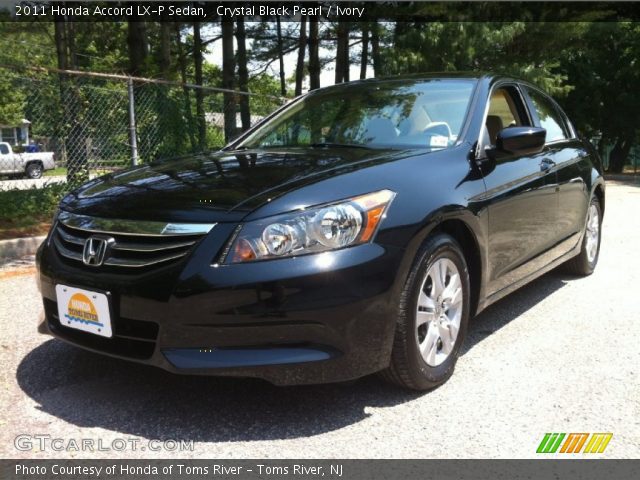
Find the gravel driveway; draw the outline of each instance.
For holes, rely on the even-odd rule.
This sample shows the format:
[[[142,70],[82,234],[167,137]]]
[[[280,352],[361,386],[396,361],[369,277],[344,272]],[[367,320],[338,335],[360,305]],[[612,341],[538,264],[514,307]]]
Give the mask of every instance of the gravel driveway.
[[[32,266],[26,265],[0,268],[0,390],[0,456],[7,458],[51,457],[104,458],[128,457],[307,458],[507,457],[532,458],[545,432],[614,432],[606,452],[588,457],[640,458],[640,214],[640,186],[608,184],[602,253],[595,275],[580,280],[553,271],[489,308],[472,323],[464,352],[449,383],[427,394],[408,393],[370,377],[349,384],[278,388],[261,381],[177,376],[155,369],[95,355],[36,333],[35,328],[41,309]],[[14,439],[18,434],[48,434],[63,441],[93,439],[107,446],[106,451],[60,452],[47,448],[45,452],[15,450]],[[193,451],[152,451],[145,447],[149,439],[193,442]],[[122,438],[143,447],[119,452],[110,449]]]

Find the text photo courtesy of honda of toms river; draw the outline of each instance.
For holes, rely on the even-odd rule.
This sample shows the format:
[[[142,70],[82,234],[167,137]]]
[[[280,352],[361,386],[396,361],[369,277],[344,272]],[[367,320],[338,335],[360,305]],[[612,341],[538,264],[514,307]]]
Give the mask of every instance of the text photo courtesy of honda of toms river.
[[[445,382],[452,373],[471,318],[490,304],[561,263],[574,274],[590,275],[598,260],[605,194],[601,163],[591,144],[579,137],[567,116],[551,98],[534,86],[514,79],[487,75],[446,74],[359,81],[316,90],[289,103],[222,150],[140,166],[96,178],[63,198],[50,233],[37,255],[45,315],[38,330],[98,353],[161,367],[174,373],[258,377],[280,385],[345,381],[376,372],[403,387],[424,391]]]

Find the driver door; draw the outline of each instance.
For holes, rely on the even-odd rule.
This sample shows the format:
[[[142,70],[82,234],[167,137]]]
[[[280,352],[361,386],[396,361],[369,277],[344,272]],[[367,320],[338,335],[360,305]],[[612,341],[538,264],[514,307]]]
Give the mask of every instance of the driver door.
[[[494,164],[485,177],[488,198],[489,272],[488,294],[493,294],[523,278],[537,269],[534,260],[553,245],[557,198],[555,170],[550,167],[542,151],[538,154],[512,155],[493,160]],[[483,146],[494,146],[499,132],[512,126],[533,126],[532,118],[528,111],[519,87],[513,83],[496,87],[492,92],[485,122]]]

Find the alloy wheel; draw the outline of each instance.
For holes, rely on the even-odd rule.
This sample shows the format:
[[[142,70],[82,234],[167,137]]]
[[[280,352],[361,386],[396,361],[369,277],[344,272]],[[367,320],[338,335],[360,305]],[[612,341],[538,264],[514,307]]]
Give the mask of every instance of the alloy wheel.
[[[586,249],[588,262],[592,264],[596,257],[598,251],[599,237],[599,231],[600,227],[598,210],[597,205],[591,204],[589,208],[586,227]]]
[[[36,179],[41,177],[42,173],[42,168],[38,165],[34,165],[29,168],[28,174],[30,178]]]
[[[445,258],[440,258],[431,265],[424,278],[417,303],[416,314],[416,340],[422,357],[428,366],[435,367],[443,363],[449,356],[454,348],[460,327],[463,304],[463,288],[458,269],[452,260]]]

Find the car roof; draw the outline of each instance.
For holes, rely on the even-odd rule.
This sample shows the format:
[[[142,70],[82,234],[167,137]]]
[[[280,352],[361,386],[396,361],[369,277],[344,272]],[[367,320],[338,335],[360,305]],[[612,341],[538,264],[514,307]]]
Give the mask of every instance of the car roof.
[[[407,83],[407,84],[419,82],[422,80],[426,81],[441,80],[466,80],[485,81],[491,84],[500,80],[506,80],[523,83],[521,80],[515,79],[509,76],[482,72],[429,72],[425,73],[418,73],[356,80],[323,87],[309,92],[307,95],[312,95],[317,92],[326,92],[335,90],[370,87],[374,85],[386,85],[394,83]]]
[[[424,72],[392,76],[382,77],[370,80],[375,80],[384,81],[398,79],[414,80],[425,79],[479,79],[485,77],[493,77],[498,76],[482,71],[458,71],[454,72]]]

